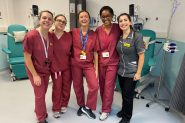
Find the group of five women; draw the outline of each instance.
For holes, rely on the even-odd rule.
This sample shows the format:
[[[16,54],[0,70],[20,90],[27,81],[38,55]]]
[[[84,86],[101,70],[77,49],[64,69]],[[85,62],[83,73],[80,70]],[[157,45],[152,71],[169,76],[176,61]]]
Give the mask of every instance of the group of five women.
[[[122,109],[117,114],[118,117],[122,118],[119,123],[129,123],[132,116],[134,90],[136,83],[136,81],[140,79],[141,71],[144,60],[144,50],[145,52],[143,41],[141,35],[133,30],[130,16],[128,14],[124,13],[118,16],[118,24],[111,22],[114,14],[112,8],[108,6],[103,6],[100,11],[100,17],[103,23],[103,24],[94,31],[90,30],[89,26],[90,20],[90,15],[87,11],[81,10],[78,15],[78,21],[81,27],[72,29],[69,33],[64,31],[67,21],[65,16],[61,14],[54,17],[54,23],[55,27],[54,31],[49,31],[53,23],[53,14],[48,10],[40,12],[39,19],[39,27],[27,33],[23,42],[26,69],[30,80],[34,90],[35,98],[35,112],[39,123],[47,123],[46,119],[48,115],[46,110],[45,95],[47,90],[50,74],[53,81],[52,98],[53,105],[52,108],[54,118],[60,118],[61,114],[66,112],[70,96],[71,84],[73,81],[73,86],[79,108],[77,112],[78,117],[84,114],[95,120],[96,116],[92,110],[96,110],[96,106],[98,93],[98,89],[100,86],[100,93],[102,105],[99,119],[103,121],[108,117],[111,111],[116,80],[116,75],[118,74],[119,81],[122,93]],[[83,75],[86,78],[88,91],[86,103],[85,98],[83,80]]]

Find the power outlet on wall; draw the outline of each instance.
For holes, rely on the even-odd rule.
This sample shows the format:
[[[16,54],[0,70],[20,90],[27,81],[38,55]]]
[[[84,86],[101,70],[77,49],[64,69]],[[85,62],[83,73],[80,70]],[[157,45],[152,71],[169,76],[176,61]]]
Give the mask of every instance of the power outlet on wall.
[[[145,22],[149,21],[150,20],[152,19],[149,17],[145,17]]]

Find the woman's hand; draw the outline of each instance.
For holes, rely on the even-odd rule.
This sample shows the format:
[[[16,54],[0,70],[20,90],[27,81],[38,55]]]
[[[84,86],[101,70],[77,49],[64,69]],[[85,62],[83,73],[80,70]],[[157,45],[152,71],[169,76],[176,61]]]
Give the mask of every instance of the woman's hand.
[[[141,75],[142,68],[144,63],[144,52],[137,54],[139,55],[138,66],[137,71],[134,77],[134,81],[136,81],[140,79]]]
[[[98,53],[96,52],[94,52],[94,65],[96,77],[98,78]]]
[[[41,78],[40,77],[37,73],[35,69],[31,58],[31,54],[27,52],[24,52],[24,57],[25,63],[27,66],[33,77],[33,81],[36,86],[40,86],[41,84]]]
[[[98,77],[98,70],[96,68],[95,72],[97,79]]]
[[[33,80],[35,85],[38,86],[42,85],[41,84],[41,79],[39,75],[35,75],[34,77],[33,75]]]
[[[136,73],[134,76],[134,81],[140,80],[141,74]]]

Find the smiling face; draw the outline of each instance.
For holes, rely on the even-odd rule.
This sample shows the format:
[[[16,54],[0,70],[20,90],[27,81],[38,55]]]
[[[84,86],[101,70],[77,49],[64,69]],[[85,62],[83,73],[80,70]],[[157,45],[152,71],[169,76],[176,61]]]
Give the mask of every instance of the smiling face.
[[[66,18],[63,16],[58,16],[55,20],[54,24],[56,29],[62,31],[64,30],[67,22]]]
[[[101,14],[101,19],[104,24],[104,25],[108,26],[109,24],[110,26],[112,21],[113,15],[107,10],[103,10]]]
[[[89,26],[90,20],[89,14],[86,12],[84,11],[79,13],[79,19],[78,17],[79,21],[80,26]]]
[[[47,12],[42,12],[39,19],[39,24],[41,28],[49,30],[51,27],[53,23],[53,17],[51,13]]]
[[[128,31],[126,30],[130,29],[130,27],[132,24],[131,20],[129,19],[127,15],[122,15],[121,17],[120,15],[118,22],[119,20],[119,26],[122,31]]]

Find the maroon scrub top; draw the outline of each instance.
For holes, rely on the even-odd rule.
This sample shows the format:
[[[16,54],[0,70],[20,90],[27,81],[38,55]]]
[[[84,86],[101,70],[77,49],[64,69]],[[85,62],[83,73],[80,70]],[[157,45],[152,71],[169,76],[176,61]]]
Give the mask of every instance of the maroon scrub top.
[[[97,36],[97,34],[92,30],[89,31],[88,35],[88,39],[86,45],[86,58],[85,60],[80,59],[80,57],[82,49],[82,42],[80,38],[80,28],[74,28],[74,30],[73,28],[71,32],[72,34],[73,43],[72,54],[72,65],[76,66],[87,67],[91,66],[91,67],[93,66],[94,56],[94,52],[100,51],[98,50],[100,49],[99,42]]]
[[[99,64],[107,66],[105,65],[118,65],[119,61],[119,58],[116,50],[116,46],[118,41],[120,37],[120,29],[118,24],[114,23],[113,23],[110,31],[109,34],[106,33],[104,29],[103,25],[98,27],[96,30],[98,37],[99,42],[101,50],[98,52],[99,58]],[[107,58],[102,57],[102,53],[104,52],[109,52],[109,57]]]
[[[26,35],[23,42],[23,48],[24,52],[29,52],[27,53],[31,54],[31,58],[36,71],[39,75],[43,75],[50,74],[50,66],[48,65],[46,65],[45,60],[46,62],[46,57],[43,44],[41,37],[38,31],[34,29],[34,30],[29,31]],[[49,33],[48,32],[49,42],[48,53],[48,57],[49,61],[52,61],[53,57],[53,42],[52,35]],[[27,67],[26,65],[26,67],[27,69],[29,73],[30,73],[30,72]],[[46,45],[46,40],[45,43]]]
[[[62,36],[58,39],[54,33],[52,34],[53,36],[54,45],[53,48],[54,52],[54,56],[52,64],[52,71],[55,72],[63,71],[70,68],[70,59],[71,55],[72,41],[72,37],[70,33],[64,32]]]

